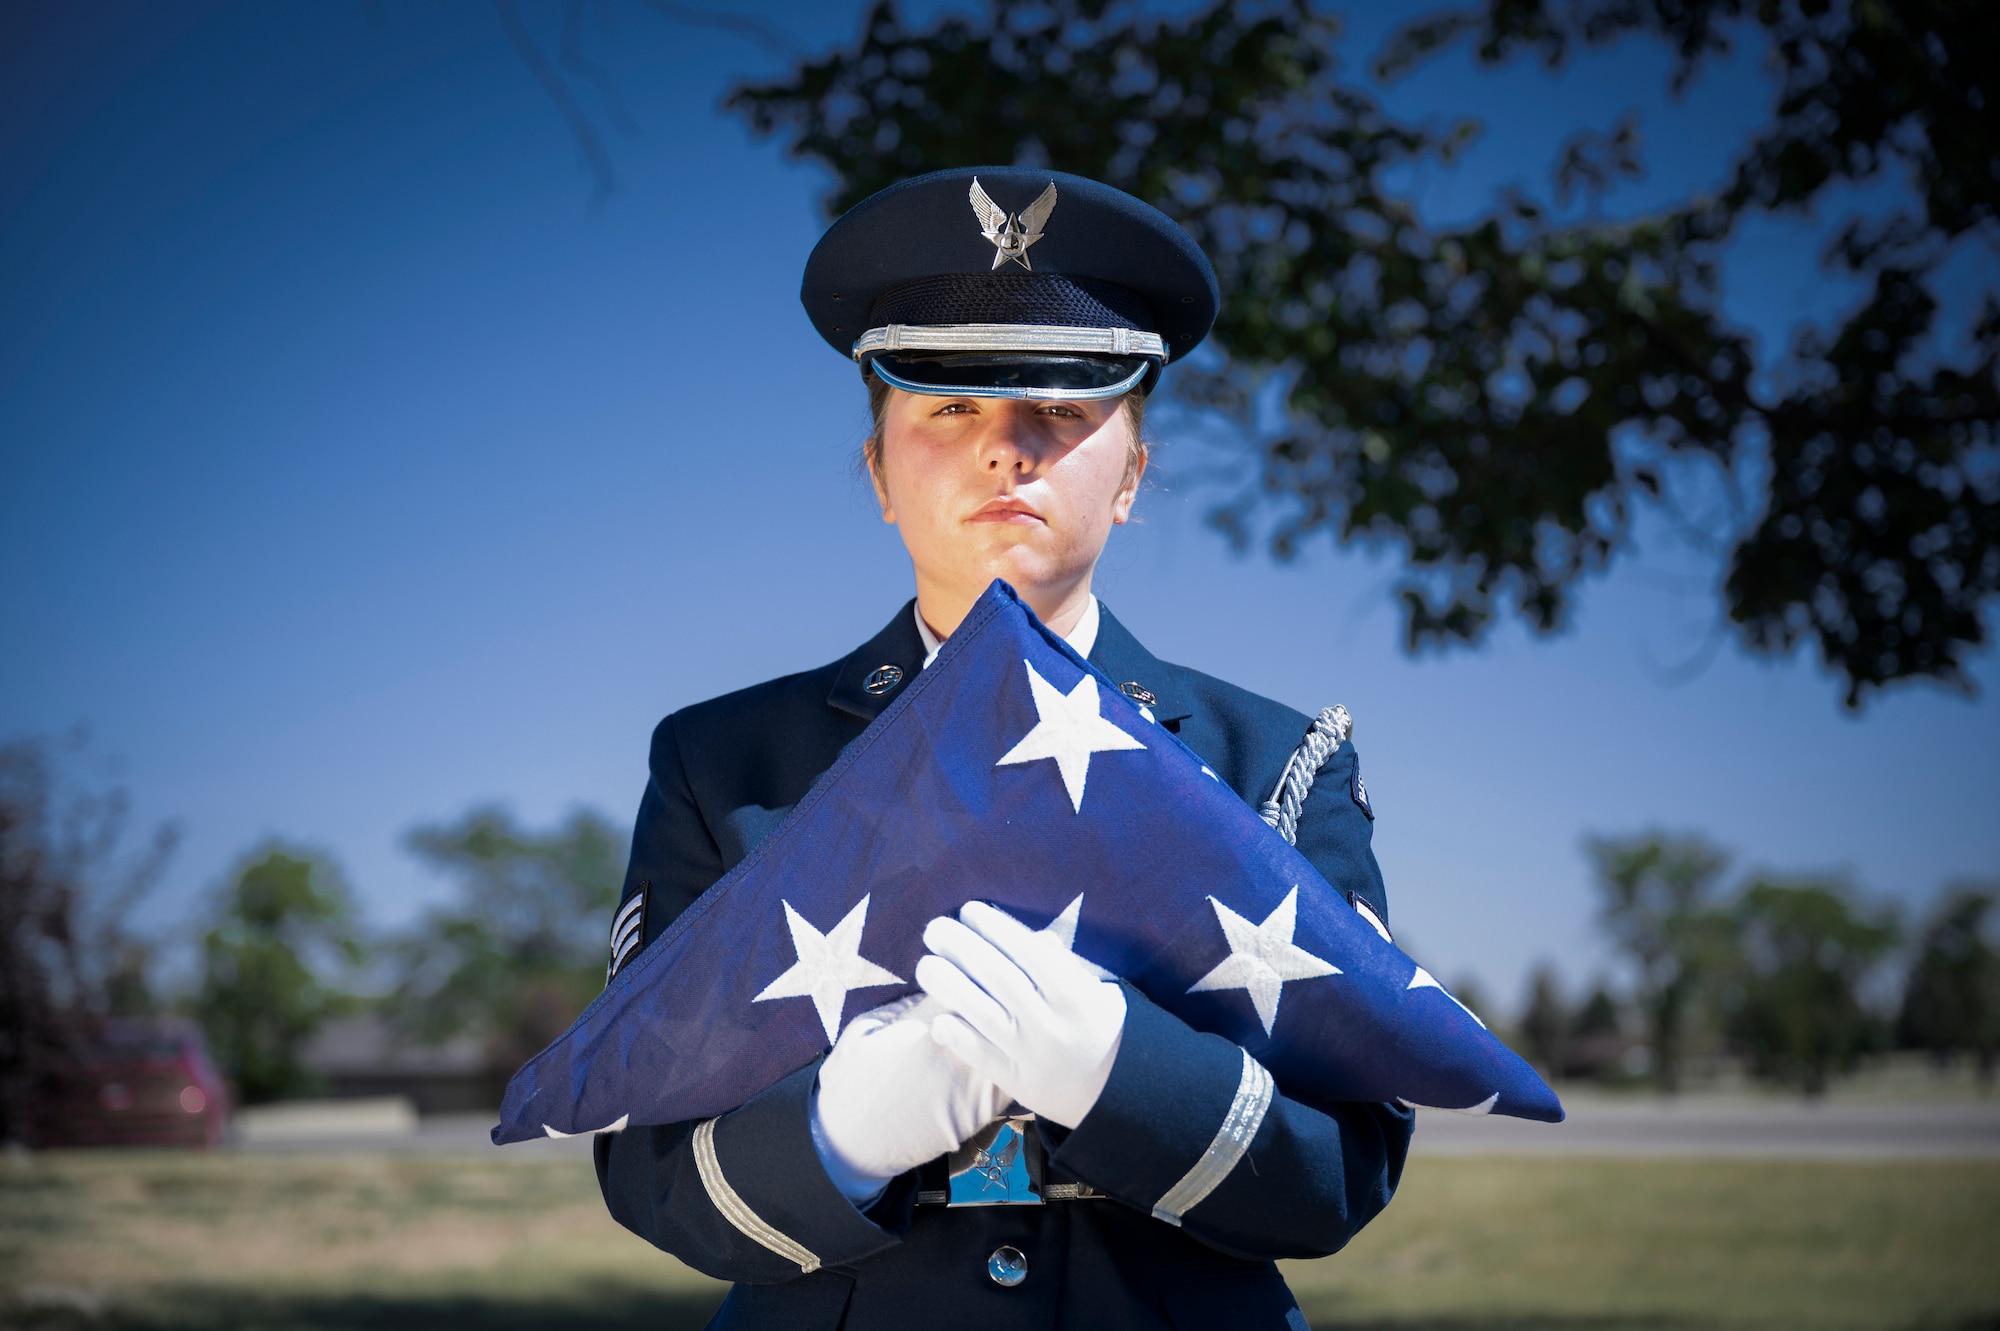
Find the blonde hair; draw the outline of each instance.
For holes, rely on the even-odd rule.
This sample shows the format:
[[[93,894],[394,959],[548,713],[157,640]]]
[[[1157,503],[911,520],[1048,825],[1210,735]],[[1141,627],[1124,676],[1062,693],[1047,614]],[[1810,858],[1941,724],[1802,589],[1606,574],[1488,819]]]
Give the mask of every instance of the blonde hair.
[[[864,462],[871,477],[880,478],[886,413],[891,386],[870,371],[863,374],[868,393],[871,429],[863,444]],[[1143,389],[1134,389],[1121,396],[1119,406],[1128,423],[1130,434],[1126,472],[1123,485],[1131,485],[1148,450],[1142,434],[1147,399]]]

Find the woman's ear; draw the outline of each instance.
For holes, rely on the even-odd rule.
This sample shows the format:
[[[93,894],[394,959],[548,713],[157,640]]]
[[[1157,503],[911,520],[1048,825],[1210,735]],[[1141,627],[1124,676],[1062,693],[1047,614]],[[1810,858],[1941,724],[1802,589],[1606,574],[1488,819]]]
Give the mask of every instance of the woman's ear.
[[[1138,489],[1149,460],[1149,451],[1144,441],[1136,441],[1126,480],[1114,499],[1112,517],[1114,525],[1124,525],[1129,521]]]
[[[881,454],[882,450],[881,441],[879,436],[866,441],[864,456],[870,480],[877,498],[883,523],[894,524],[896,520],[891,501],[882,475]]]

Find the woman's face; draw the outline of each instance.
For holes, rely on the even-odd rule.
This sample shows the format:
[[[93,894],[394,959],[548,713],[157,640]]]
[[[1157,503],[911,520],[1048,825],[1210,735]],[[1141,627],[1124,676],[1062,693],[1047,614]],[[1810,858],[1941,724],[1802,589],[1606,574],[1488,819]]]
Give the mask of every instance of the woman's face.
[[[912,558],[925,615],[940,632],[949,632],[994,577],[1006,579],[1051,624],[1067,605],[1083,605],[1091,573],[1113,526],[1128,520],[1145,459],[1142,452],[1131,472],[1131,424],[1118,399],[1072,402],[925,396],[892,389],[884,410],[880,458],[874,481],[885,521],[896,524]]]

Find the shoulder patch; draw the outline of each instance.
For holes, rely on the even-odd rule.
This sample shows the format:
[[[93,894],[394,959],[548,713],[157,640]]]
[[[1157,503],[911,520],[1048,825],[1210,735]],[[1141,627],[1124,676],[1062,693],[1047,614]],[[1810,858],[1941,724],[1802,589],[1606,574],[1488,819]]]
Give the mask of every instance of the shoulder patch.
[[[1371,822],[1375,817],[1359,767],[1358,757],[1354,764],[1350,781],[1350,793],[1353,801]]]
[[[610,932],[610,953],[606,977],[607,984],[614,978],[628,961],[641,950],[644,942],[647,907],[650,896],[650,880],[643,880],[636,892],[623,903],[614,916]]]

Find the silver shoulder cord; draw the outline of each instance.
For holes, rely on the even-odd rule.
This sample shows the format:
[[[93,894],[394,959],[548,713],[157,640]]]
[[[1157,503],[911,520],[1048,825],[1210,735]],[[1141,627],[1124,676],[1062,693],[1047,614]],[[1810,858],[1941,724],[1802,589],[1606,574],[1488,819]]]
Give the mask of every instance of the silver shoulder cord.
[[[1319,771],[1351,734],[1352,718],[1344,706],[1337,705],[1320,711],[1306,735],[1289,760],[1271,796],[1259,808],[1259,815],[1290,844],[1296,844],[1296,829],[1301,810]]]

